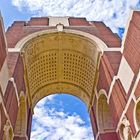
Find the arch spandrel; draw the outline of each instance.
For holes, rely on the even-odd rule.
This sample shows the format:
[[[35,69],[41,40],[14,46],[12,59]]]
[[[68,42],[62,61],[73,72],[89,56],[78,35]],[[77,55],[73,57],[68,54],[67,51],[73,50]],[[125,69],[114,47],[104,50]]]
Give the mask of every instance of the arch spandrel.
[[[100,54],[99,48],[95,42],[88,39],[82,36],[77,35],[68,33],[62,33],[53,33],[40,36],[32,39],[25,43],[21,51],[22,51],[26,73],[26,80],[28,84],[26,84],[28,87],[28,91],[31,97],[33,104],[34,104],[41,98],[50,94],[55,93],[70,93],[73,95],[78,97],[84,101],[88,106],[91,101],[92,96],[96,78],[97,66],[99,62],[99,58]]]

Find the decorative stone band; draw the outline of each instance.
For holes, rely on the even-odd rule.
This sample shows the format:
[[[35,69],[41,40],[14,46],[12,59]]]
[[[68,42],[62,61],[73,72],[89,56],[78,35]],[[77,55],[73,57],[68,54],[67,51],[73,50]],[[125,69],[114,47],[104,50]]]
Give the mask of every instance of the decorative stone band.
[[[17,88],[15,81],[13,77],[11,77],[10,80],[12,83],[15,89],[16,96],[18,104],[19,107],[19,98]]]

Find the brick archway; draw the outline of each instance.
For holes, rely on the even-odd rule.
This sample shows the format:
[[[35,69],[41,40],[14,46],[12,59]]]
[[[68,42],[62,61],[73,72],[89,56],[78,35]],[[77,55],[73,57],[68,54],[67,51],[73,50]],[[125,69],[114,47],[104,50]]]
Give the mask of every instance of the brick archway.
[[[16,93],[17,105],[17,115],[15,118],[15,123],[13,123],[14,135],[14,140],[21,139],[28,139],[30,136],[32,115],[34,106],[39,100],[48,95],[55,93],[64,93],[71,94],[79,98],[84,101],[90,113],[93,104],[93,100],[95,97],[95,92],[97,87],[97,83],[99,74],[99,66],[102,54],[106,51],[121,50],[116,48],[108,48],[106,44],[99,38],[86,32],[68,29],[64,29],[64,31],[57,31],[53,29],[49,29],[42,31],[38,31],[18,40],[16,45],[13,49],[12,47],[8,49],[9,54],[8,55],[9,66],[13,66],[9,63],[11,63],[13,59],[16,63],[14,69],[10,68],[10,73],[13,77],[11,81],[9,81],[8,86],[13,85],[14,89]],[[25,97],[20,96],[21,91],[25,92]],[[27,127],[26,124],[26,112],[27,114]],[[12,75],[14,71],[15,75]],[[97,118],[97,116],[94,117]]]
[[[0,16],[0,86],[1,122],[1,130],[6,129],[0,133],[0,139],[2,139],[7,132],[10,137],[16,136],[15,131],[17,127],[15,122],[18,120],[22,121],[18,116],[18,112],[24,112],[22,106],[27,105],[27,129],[24,137],[19,136],[18,140],[26,140],[30,138],[32,114],[35,104],[42,98],[50,94],[63,92],[69,94],[75,95],[85,102],[89,110],[94,136],[96,140],[105,140],[109,139],[120,140],[119,131],[120,125],[124,116],[128,118],[133,135],[139,132],[139,128],[135,128],[133,120],[133,111],[136,100],[140,95],[139,90],[139,81],[140,77],[139,66],[140,64],[139,59],[139,40],[132,37],[140,35],[136,21],[136,19],[140,19],[139,12],[133,12],[132,19],[129,28],[129,33],[124,42],[121,49],[121,41],[117,35],[115,34],[101,22],[90,22],[83,18],[63,17],[56,18],[58,17],[32,18],[27,22],[22,21],[13,23],[13,25],[9,28],[5,35],[2,23],[2,19]],[[110,119],[107,114],[111,114],[114,122],[113,131],[108,132],[103,130],[108,128],[108,123],[102,123],[103,128],[98,125],[106,119]],[[20,99],[20,94],[22,90],[25,94],[24,103]],[[106,93],[106,96],[101,96],[99,91],[103,89]],[[99,120],[100,112],[101,110],[103,118]],[[101,106],[101,105],[105,106],[106,113]],[[54,25],[54,21],[58,21]],[[132,29],[136,29],[134,33]],[[134,60],[138,60],[137,64]],[[6,131],[10,129],[10,132]],[[100,134],[100,128],[102,131]]]

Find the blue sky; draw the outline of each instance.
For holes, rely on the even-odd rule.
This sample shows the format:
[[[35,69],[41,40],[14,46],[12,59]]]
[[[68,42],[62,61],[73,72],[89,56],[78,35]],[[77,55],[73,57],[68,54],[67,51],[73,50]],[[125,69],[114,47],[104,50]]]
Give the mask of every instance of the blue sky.
[[[136,9],[140,8],[140,0],[0,0],[0,8],[4,21],[4,23],[6,28],[11,25],[13,21],[18,20],[29,20],[31,16],[66,16],[85,17],[89,20],[103,21],[104,23],[112,29],[112,31],[118,33],[121,38],[123,36],[124,28],[128,19],[130,9]],[[93,138],[91,131],[90,123],[86,107],[83,102],[76,98],[72,96],[63,94],[59,95],[56,94],[43,99],[36,105],[34,111],[35,113],[33,119],[33,125],[32,129],[31,140],[92,140]],[[55,136],[54,134],[55,131]]]
[[[47,97],[41,100],[36,106],[34,110],[34,114],[32,127],[31,140],[93,140],[93,136],[89,118],[87,111],[86,105],[79,99],[78,98],[71,95],[61,94],[55,94]]]

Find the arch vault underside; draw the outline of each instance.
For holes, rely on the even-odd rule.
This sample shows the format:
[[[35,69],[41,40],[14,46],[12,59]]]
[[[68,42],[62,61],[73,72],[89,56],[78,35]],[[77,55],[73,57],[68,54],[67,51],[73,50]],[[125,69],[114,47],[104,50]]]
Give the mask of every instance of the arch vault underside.
[[[85,102],[88,107],[92,101],[93,96],[94,92],[94,89],[96,82],[98,70],[97,70],[99,62],[100,52],[99,48],[95,42],[81,36],[69,33],[56,32],[58,33],[45,34],[38,37],[33,38],[26,42],[21,50],[21,54],[23,58],[25,73],[26,84],[30,100],[30,102],[33,106],[42,98],[50,94],[55,93],[68,93],[78,97]]]

